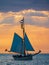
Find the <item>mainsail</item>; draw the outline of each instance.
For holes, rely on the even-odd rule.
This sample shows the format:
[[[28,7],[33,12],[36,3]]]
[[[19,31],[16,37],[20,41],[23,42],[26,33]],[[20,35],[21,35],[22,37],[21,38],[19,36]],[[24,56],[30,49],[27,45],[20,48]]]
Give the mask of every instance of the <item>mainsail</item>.
[[[11,50],[9,51],[16,52],[22,54],[24,54],[24,47],[23,49],[24,45],[23,47],[23,42],[21,37],[15,33],[14,32],[14,37],[13,42],[11,48]],[[24,38],[25,50],[30,51],[34,51],[33,47],[32,47],[30,42],[26,34],[26,32]]]

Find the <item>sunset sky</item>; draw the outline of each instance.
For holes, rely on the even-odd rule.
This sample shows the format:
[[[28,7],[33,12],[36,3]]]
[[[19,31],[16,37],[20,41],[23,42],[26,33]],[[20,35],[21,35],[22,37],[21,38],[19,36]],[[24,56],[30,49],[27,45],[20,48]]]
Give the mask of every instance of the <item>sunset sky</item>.
[[[36,51],[41,50],[43,54],[44,53],[49,53],[49,0],[0,0],[0,54],[2,51],[3,53],[6,48],[9,50],[10,50],[13,38],[14,34],[14,32],[18,33],[22,38],[22,32],[21,28],[19,20],[20,21],[24,16],[25,26],[25,31],[31,43],[35,50],[35,51],[38,50]]]

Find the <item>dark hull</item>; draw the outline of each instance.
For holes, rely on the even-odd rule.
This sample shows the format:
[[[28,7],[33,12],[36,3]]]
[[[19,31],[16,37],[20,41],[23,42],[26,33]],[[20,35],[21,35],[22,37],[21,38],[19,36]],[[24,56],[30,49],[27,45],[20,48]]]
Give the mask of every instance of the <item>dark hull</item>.
[[[13,55],[14,60],[32,60],[32,55],[24,55],[26,56],[18,55]]]

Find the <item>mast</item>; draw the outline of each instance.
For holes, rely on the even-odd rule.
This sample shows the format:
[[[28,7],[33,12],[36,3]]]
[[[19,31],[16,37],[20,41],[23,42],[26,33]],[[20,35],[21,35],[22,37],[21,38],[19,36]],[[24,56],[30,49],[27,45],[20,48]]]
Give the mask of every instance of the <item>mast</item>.
[[[23,18],[20,22],[21,24],[21,28],[23,32],[23,40],[21,41],[23,41],[24,53],[25,56],[25,46],[24,39],[25,33],[24,22],[24,16]]]

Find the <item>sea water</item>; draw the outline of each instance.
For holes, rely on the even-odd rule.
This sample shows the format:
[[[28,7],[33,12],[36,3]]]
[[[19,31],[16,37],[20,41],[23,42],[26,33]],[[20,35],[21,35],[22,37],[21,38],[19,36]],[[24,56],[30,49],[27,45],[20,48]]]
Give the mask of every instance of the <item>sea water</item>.
[[[14,60],[11,54],[0,54],[0,65],[49,65],[49,54],[39,54],[33,57],[33,60],[27,61],[20,61]]]

